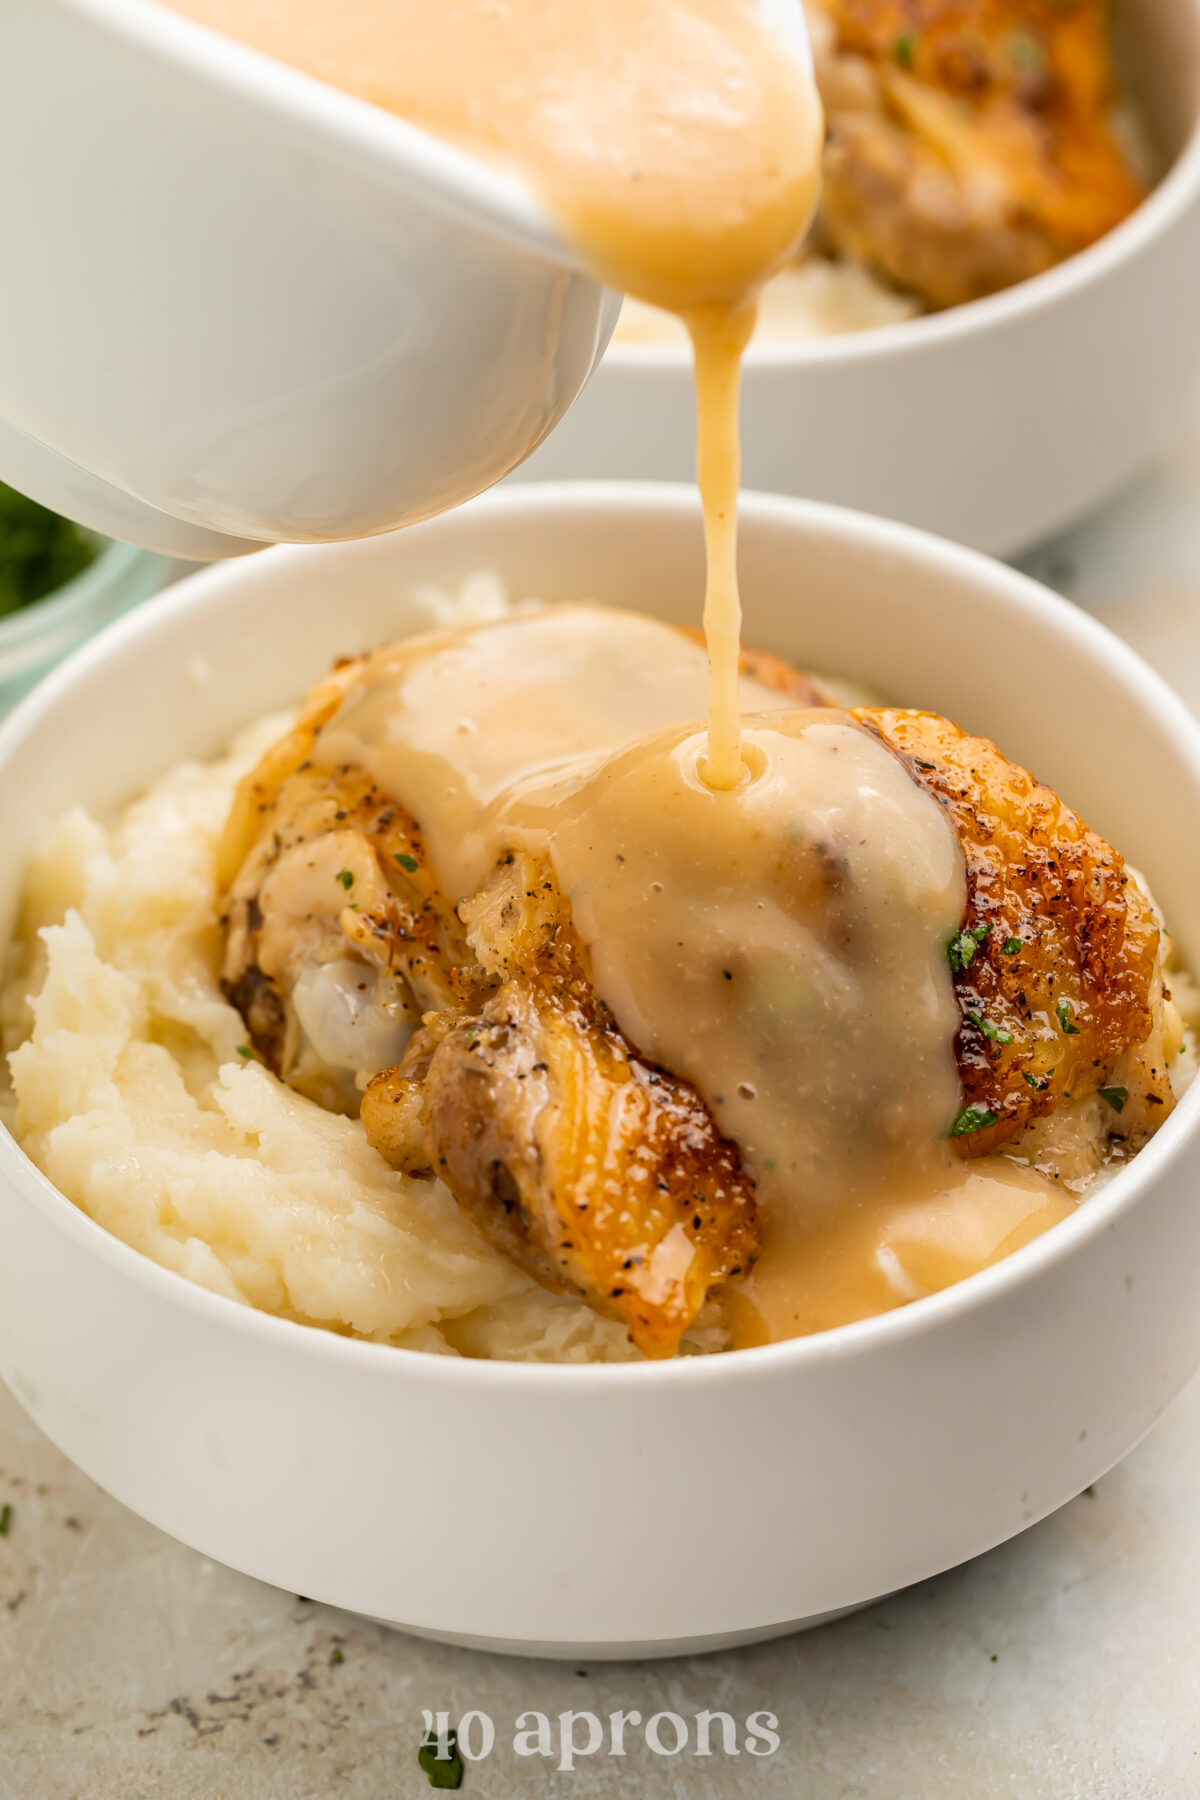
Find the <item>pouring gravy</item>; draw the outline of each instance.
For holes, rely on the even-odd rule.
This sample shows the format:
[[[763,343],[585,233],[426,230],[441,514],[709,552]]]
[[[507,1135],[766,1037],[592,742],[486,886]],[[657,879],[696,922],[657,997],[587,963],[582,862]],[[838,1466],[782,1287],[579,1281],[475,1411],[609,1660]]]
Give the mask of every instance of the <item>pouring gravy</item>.
[[[733,788],[741,778],[737,689],[740,612],[736,567],[736,506],[739,478],[738,399],[742,354],[753,332],[758,292],[795,252],[816,209],[823,133],[821,107],[811,78],[768,30],[751,0],[414,0],[169,0],[176,10],[353,95],[366,99],[477,155],[515,169],[544,202],[585,265],[606,283],[678,315],[689,328],[695,351],[699,474],[708,561],[704,624],[710,655],[709,742],[703,775],[714,788]]]

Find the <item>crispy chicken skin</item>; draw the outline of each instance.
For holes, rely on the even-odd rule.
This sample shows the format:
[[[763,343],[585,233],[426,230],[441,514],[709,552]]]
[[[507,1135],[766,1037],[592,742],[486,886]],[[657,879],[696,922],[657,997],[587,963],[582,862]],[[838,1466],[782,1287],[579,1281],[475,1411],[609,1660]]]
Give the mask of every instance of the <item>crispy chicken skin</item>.
[[[393,1165],[415,1174],[438,1173],[479,1228],[544,1285],[578,1289],[600,1309],[624,1320],[634,1343],[648,1356],[671,1355],[714,1285],[750,1266],[759,1245],[753,1184],[692,1086],[637,1056],[590,984],[587,956],[548,862],[516,854],[497,867],[479,894],[462,908],[481,975],[480,1005],[430,1016],[399,1067],[380,1075],[367,1088],[361,1112],[367,1136]]]
[[[1170,1033],[1163,974],[1166,946],[1151,904],[1116,850],[1093,832],[1054,793],[1008,759],[988,740],[969,735],[940,715],[900,709],[854,708],[850,714],[901,758],[912,777],[948,810],[966,865],[967,903],[961,929],[947,951],[963,1021],[954,1045],[966,1110],[992,1122],[955,1136],[955,1149],[966,1158],[987,1154],[1068,1102],[1078,1102],[1109,1088],[1117,1097],[1105,1124],[1111,1136],[1135,1144],[1155,1129],[1174,1104],[1166,1064]],[[808,706],[812,684],[780,658],[769,658],[758,668],[758,680]]]
[[[395,1169],[440,1177],[484,1234],[546,1286],[572,1289],[624,1323],[647,1356],[672,1355],[709,1294],[751,1265],[761,1245],[753,1182],[693,1086],[640,1057],[591,985],[588,956],[548,863],[514,854],[497,865],[478,894],[454,910],[441,891],[416,822],[356,767],[319,768],[311,758],[317,734],[353,681],[357,665],[346,665],[313,694],[298,723],[241,784],[223,842],[225,990],[246,1019],[256,1052],[285,1079],[323,1104],[360,1112],[368,1138]],[[964,1097],[953,1148],[968,1159],[1005,1145],[1048,1172],[1087,1179],[1114,1148],[1137,1146],[1173,1105],[1165,1064],[1173,1030],[1162,972],[1166,947],[1151,905],[1117,853],[1033,777],[942,717],[922,712],[860,707],[851,716],[885,743],[947,812],[964,852],[968,905],[947,952],[962,1018],[955,1048]],[[745,651],[743,669],[804,708],[823,703],[811,680],[778,657]]]
[[[297,724],[240,784],[220,848],[219,875],[225,889],[223,985],[246,1021],[253,1048],[275,1071],[325,1105],[345,1105],[347,1084],[357,1106],[353,1069],[346,1067],[342,1083],[330,1079],[327,1057],[309,1054],[297,1015],[297,983],[314,969],[364,971],[354,989],[379,1009],[374,1039],[399,1050],[425,1010],[456,1004],[463,989],[461,971],[470,961],[460,920],[438,887],[416,822],[357,769],[317,770],[309,759],[319,729],[334,712],[361,664],[349,660],[311,695]],[[386,1028],[389,1011],[397,1031],[389,1037]]]
[[[1112,129],[1118,95],[1110,53],[1106,0],[811,0],[810,11],[816,68],[828,125],[819,233],[828,247],[939,308],[969,301],[1036,274],[1097,240],[1136,207],[1144,191]]]
[[[1032,1122],[1051,1113],[1064,1097],[1079,1100],[1106,1087],[1123,1056],[1150,1040],[1159,1022],[1155,1000],[1161,993],[1161,936],[1152,906],[1116,851],[1094,833],[1048,788],[1008,760],[986,739],[972,737],[937,714],[860,708],[853,715],[898,754],[917,781],[948,811],[965,857],[968,899],[961,932],[949,952],[962,1020],[955,1047],[965,1106],[995,1122],[956,1138],[960,1154],[973,1157],[994,1149]],[[1113,1131],[1127,1137],[1150,1114],[1166,1115],[1173,1102],[1161,1047],[1112,1111]]]

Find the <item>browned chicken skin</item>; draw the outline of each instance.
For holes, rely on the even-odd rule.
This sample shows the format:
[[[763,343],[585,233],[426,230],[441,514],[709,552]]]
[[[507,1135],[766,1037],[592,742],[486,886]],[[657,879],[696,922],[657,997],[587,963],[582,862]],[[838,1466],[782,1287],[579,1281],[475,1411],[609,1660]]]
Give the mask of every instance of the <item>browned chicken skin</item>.
[[[955,1046],[965,1106],[990,1122],[957,1138],[960,1154],[974,1156],[994,1149],[1032,1121],[1051,1113],[1062,1097],[1079,1098],[1103,1089],[1119,1059],[1151,1036],[1160,948],[1160,931],[1148,899],[1127,873],[1122,856],[1088,828],[1054,793],[1007,759],[987,740],[970,736],[939,716],[922,712],[860,709],[853,715],[883,740],[949,813],[966,860],[968,901],[962,929],[949,951],[963,1021]],[[1165,1115],[1173,1101],[1162,1057],[1145,1075],[1144,1092],[1126,1095],[1124,1134],[1147,1103]]]
[[[648,1356],[671,1354],[713,1285],[751,1265],[758,1247],[758,1220],[752,1183],[692,1085],[645,1061],[629,1046],[588,978],[588,958],[548,863],[520,854],[503,861],[463,912],[482,978],[475,1005],[431,1017],[413,1039],[402,1065],[375,1078],[364,1095],[362,1117],[368,1137],[396,1168],[440,1175],[478,1227],[541,1282],[585,1292],[600,1309],[624,1319],[634,1343]]]
[[[815,0],[810,7],[816,67],[828,125],[820,229],[827,246],[940,308],[968,301],[1038,273],[1097,240],[1136,207],[1144,191],[1113,131],[1116,98],[1105,0]]]
[[[245,1016],[257,1051],[282,1076],[326,1105],[358,1106],[369,1139],[396,1169],[440,1176],[483,1233],[545,1285],[577,1290],[599,1309],[624,1319],[634,1343],[650,1356],[672,1354],[711,1291],[752,1264],[761,1242],[752,1181],[693,1086],[641,1058],[592,987],[587,954],[547,862],[511,855],[456,913],[441,892],[417,823],[355,767],[314,767],[315,737],[355,679],[349,664],[313,694],[298,725],[243,782],[225,835],[226,991]],[[934,714],[865,707],[851,715],[886,744],[947,811],[965,855],[968,900],[961,928],[947,948],[963,1022],[955,1046],[964,1097],[953,1145],[961,1156],[977,1156],[1015,1138],[1036,1150],[1036,1135],[1062,1107],[1108,1091],[1107,1134],[1136,1144],[1172,1106],[1165,1066],[1161,936],[1151,906],[1117,854],[1053,795],[989,744]],[[310,1045],[313,973],[335,980],[335,1000],[373,1009],[375,1058],[347,1052],[339,1079]],[[744,665],[763,684],[809,707],[822,701],[809,679],[775,656],[746,651]]]
[[[967,903],[960,931],[947,949],[963,1021],[954,1046],[965,1102],[954,1147],[965,1158],[989,1153],[1066,1100],[1077,1100],[1103,1090],[1119,1065],[1123,1079],[1110,1123],[1114,1136],[1135,1141],[1154,1128],[1174,1105],[1162,1049],[1163,1021],[1162,940],[1154,910],[1117,851],[1093,832],[1048,788],[1006,757],[988,740],[972,736],[939,715],[903,709],[855,708],[850,715],[881,739],[950,815],[966,864]],[[812,684],[776,657],[759,668],[758,679],[807,706]]]

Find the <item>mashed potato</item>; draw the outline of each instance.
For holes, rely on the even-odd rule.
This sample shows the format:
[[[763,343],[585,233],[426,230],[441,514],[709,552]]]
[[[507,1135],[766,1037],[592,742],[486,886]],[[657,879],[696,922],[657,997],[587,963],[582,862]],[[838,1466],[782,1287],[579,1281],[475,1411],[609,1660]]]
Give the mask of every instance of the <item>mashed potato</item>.
[[[443,1185],[400,1177],[368,1146],[359,1122],[329,1113],[287,1088],[248,1052],[244,1023],[220,991],[216,845],[237,781],[286,724],[275,717],[244,735],[224,761],[181,766],[163,777],[108,830],[78,809],[61,821],[31,867],[22,922],[3,999],[6,1048],[12,1053],[7,1119],[23,1148],[60,1190],[102,1226],[153,1260],[220,1294],[290,1319],[412,1349],[508,1359],[574,1361],[637,1359],[622,1325],[537,1286],[473,1231]],[[692,1350],[722,1347],[712,1328],[692,1333]]]

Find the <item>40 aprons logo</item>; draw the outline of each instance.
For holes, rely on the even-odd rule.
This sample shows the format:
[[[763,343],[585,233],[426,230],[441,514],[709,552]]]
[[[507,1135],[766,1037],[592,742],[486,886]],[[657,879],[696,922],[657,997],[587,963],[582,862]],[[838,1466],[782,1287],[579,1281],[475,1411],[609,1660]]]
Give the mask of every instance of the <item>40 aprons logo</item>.
[[[503,1729],[514,1755],[520,1758],[543,1758],[565,1773],[575,1770],[580,1759],[600,1756],[623,1757],[640,1748],[657,1757],[771,1757],[780,1747],[777,1716],[764,1710],[749,1715],[740,1723],[728,1712],[704,1710],[689,1718],[674,1711],[659,1711],[644,1718],[639,1710],[620,1710],[604,1715],[587,1710],[570,1710],[551,1715],[529,1709]],[[452,1727],[449,1712],[423,1711],[424,1733],[418,1760],[433,1786],[456,1787],[461,1783],[464,1763],[484,1761],[497,1749],[497,1725],[488,1713],[473,1708]]]

